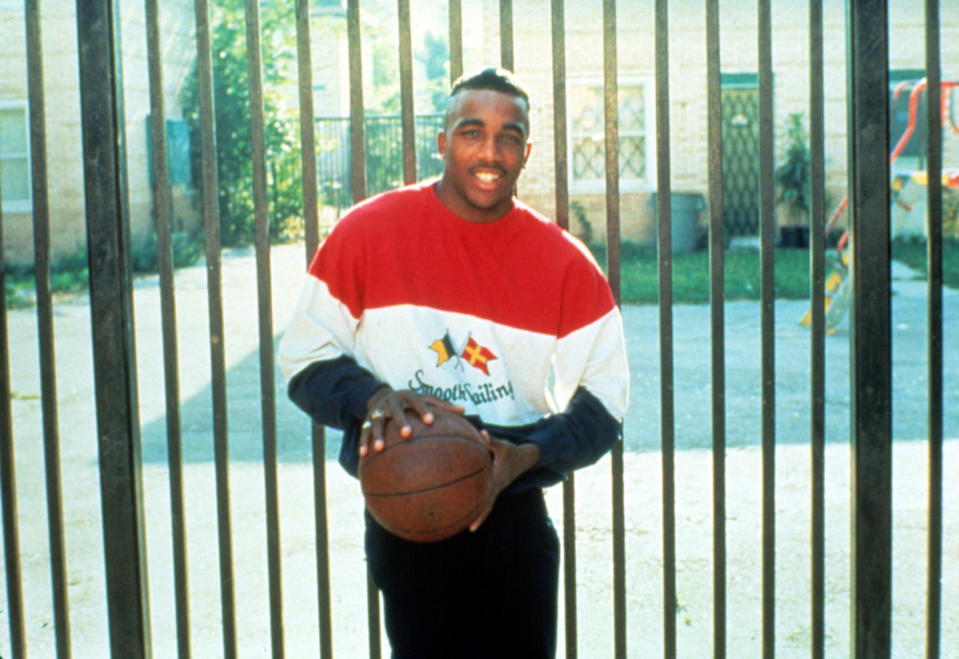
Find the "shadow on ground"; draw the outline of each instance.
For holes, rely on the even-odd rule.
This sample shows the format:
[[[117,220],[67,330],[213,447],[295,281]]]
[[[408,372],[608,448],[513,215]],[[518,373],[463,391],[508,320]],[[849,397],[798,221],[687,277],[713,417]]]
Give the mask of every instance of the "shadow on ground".
[[[713,443],[713,429],[709,306],[681,305],[674,308],[674,371],[675,441],[677,449],[710,449]],[[725,320],[724,421],[726,447],[756,446],[762,443],[762,389],[760,316],[757,302],[730,302],[724,305]],[[905,291],[893,297],[893,430],[895,440],[924,439],[927,435],[927,385],[925,299]],[[775,310],[775,401],[776,443],[799,444],[810,442],[810,330],[797,324],[807,308],[805,301],[778,301]],[[632,306],[623,308],[631,373],[630,407],[625,422],[625,447],[634,451],[660,450],[662,444],[658,309],[652,306]],[[229,449],[231,461],[261,461],[263,456],[259,360],[254,350],[227,372]],[[843,326],[826,340],[826,442],[849,441],[849,335]],[[289,462],[312,460],[310,427],[305,415],[291,404],[278,372],[274,380],[276,407],[278,460]],[[183,460],[188,463],[214,460],[211,394],[209,384],[182,404]],[[959,387],[959,297],[950,291],[945,304],[945,392]],[[143,457],[146,462],[167,461],[166,423],[162,416],[143,427]],[[959,435],[959,407],[946,405],[944,427],[946,437]],[[339,449],[339,432],[327,431],[325,457],[335,459]]]
[[[263,461],[262,405],[260,391],[259,354],[253,351],[227,372],[228,439],[230,461]],[[183,401],[181,409],[182,457],[187,464],[214,460],[212,390],[209,384],[198,393]],[[279,375],[275,378],[277,457],[281,462],[306,462],[312,460],[311,424],[305,414],[293,405],[287,397],[285,387]],[[162,416],[142,426],[142,456],[145,463],[165,463],[168,457],[166,420]],[[338,456],[340,432],[327,429],[325,457],[333,460]]]

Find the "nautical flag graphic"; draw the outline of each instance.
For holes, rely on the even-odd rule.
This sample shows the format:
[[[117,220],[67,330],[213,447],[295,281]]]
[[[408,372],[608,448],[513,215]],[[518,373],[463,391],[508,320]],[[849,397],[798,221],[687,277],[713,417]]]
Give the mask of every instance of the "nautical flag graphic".
[[[463,350],[460,356],[468,362],[472,366],[480,370],[486,375],[490,375],[487,365],[488,362],[496,359],[496,356],[487,348],[480,345],[471,337]]]
[[[448,331],[442,338],[435,341],[430,345],[430,349],[437,353],[437,368],[452,358],[457,356],[457,352],[454,347]]]

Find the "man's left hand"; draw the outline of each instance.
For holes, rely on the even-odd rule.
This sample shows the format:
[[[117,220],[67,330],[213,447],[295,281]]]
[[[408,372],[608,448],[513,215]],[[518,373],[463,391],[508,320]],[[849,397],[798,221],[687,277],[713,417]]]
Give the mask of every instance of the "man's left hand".
[[[495,439],[490,436],[484,429],[481,434],[493,456],[492,475],[490,484],[484,504],[481,509],[480,513],[470,525],[470,531],[476,531],[485,520],[491,511],[500,493],[521,475],[537,463],[540,456],[540,447],[533,443],[515,444],[511,442]]]

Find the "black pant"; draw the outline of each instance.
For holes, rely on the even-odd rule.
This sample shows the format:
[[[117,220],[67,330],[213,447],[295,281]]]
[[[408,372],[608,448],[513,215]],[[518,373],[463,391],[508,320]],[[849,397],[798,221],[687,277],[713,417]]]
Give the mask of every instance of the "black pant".
[[[412,543],[388,533],[367,515],[366,552],[376,585],[383,593],[386,629],[395,659],[510,659],[549,659],[555,655],[559,548],[558,537],[547,513],[542,491],[534,490],[511,496],[502,496],[483,525],[475,532],[466,531],[450,539],[434,543]]]

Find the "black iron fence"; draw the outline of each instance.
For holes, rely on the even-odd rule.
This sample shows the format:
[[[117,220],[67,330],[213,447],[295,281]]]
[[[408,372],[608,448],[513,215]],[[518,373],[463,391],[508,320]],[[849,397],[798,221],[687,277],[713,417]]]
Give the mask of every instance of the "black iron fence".
[[[318,185],[325,195],[326,202],[338,208],[345,208],[353,203],[351,184],[350,119],[345,117],[316,118],[316,140],[318,145],[317,164]],[[370,195],[400,186],[403,182],[403,161],[402,116],[366,116],[363,122],[366,159],[366,184]],[[415,130],[416,178],[419,180],[437,175],[442,172],[442,161],[437,157],[436,134],[442,128],[443,114],[428,114],[415,116]]]
[[[99,480],[100,524],[108,628],[78,616],[71,605],[70,544],[63,511],[92,486],[61,477],[61,448],[71,439],[58,416],[57,370],[65,358],[54,356],[54,301],[49,290],[49,220],[43,65],[39,0],[25,0],[37,299],[37,345],[42,448],[15,442],[8,315],[4,313],[0,442],[8,648],[14,657],[28,657],[28,638],[52,633],[58,657],[70,656],[80,630],[102,629],[102,648],[119,657],[149,656],[158,647],[175,647],[181,657],[197,651],[191,606],[203,576],[217,573],[219,655],[242,655],[247,610],[268,621],[259,645],[282,657],[292,635],[311,633],[322,657],[332,656],[335,636],[349,630],[331,623],[337,606],[349,606],[345,618],[355,623],[361,612],[343,601],[340,551],[349,539],[332,539],[325,434],[315,427],[308,456],[311,495],[281,505],[283,437],[277,427],[279,387],[273,362],[274,266],[269,238],[258,0],[246,1],[255,215],[255,299],[245,287],[247,309],[256,309],[255,350],[250,356],[260,386],[241,405],[260,408],[255,428],[226,422],[235,384],[226,347],[230,274],[224,272],[215,194],[204,195],[206,325],[202,350],[181,344],[179,331],[193,312],[179,313],[171,259],[171,219],[163,125],[164,101],[157,0],[146,0],[160,300],[156,331],[161,337],[162,364],[150,382],[163,381],[164,470],[159,471],[168,489],[171,578],[168,587],[175,625],[152,628],[144,496],[144,451],[139,400],[162,387],[144,388],[137,358],[130,259],[117,2],[94,0],[76,3],[87,233],[90,259],[90,318]],[[852,522],[849,654],[859,657],[890,656],[892,619],[892,363],[890,291],[888,160],[888,126],[888,16],[885,2],[864,0],[847,2],[849,185],[854,258],[849,348],[850,512]],[[295,2],[306,242],[303,262],[318,245],[318,196],[340,189],[343,205],[390,186],[436,172],[430,157],[436,116],[421,123],[413,116],[409,1],[399,0],[401,121],[364,118],[359,2],[346,1],[351,121],[314,120],[309,1]],[[727,485],[728,396],[724,270],[723,170],[719,2],[705,0],[708,140],[699,156],[708,163],[711,296],[708,331],[710,444],[710,493],[698,542],[706,545],[712,654],[725,657],[729,643]],[[685,605],[677,586],[683,570],[677,538],[677,446],[676,376],[670,235],[671,164],[669,2],[658,0],[647,24],[655,27],[659,270],[658,349],[661,493],[654,505],[662,521],[657,559],[663,655],[677,657]],[[761,436],[761,518],[754,558],[761,563],[761,633],[750,653],[772,656],[777,646],[777,528],[776,359],[771,2],[758,2],[759,138],[759,220],[762,290],[758,312]],[[827,644],[825,512],[826,333],[823,319],[825,253],[823,2],[811,0],[808,15],[812,229],[810,233],[811,311],[808,440],[810,449],[808,654],[821,658]],[[564,569],[563,644],[568,658],[587,653],[595,635],[608,635],[615,657],[626,657],[630,638],[651,635],[650,628],[636,629],[627,617],[628,537],[624,445],[619,444],[609,459],[609,532],[601,537],[609,549],[610,595],[600,627],[581,635],[583,557],[577,553],[584,516],[573,477],[562,486]],[[928,483],[926,546],[913,549],[927,554],[924,651],[939,657],[942,626],[943,464],[943,332],[941,184],[934,174],[929,179],[926,386],[916,394],[928,401],[928,474],[912,474]],[[23,555],[16,447],[20,454],[41,452],[48,529],[49,631],[37,631],[24,591],[38,586]],[[608,275],[618,296],[620,287],[620,202],[617,127],[617,2],[603,0],[602,13]],[[542,19],[551,22],[556,217],[565,227],[569,214],[566,123],[566,35],[564,0],[552,0]],[[281,545],[281,518],[304,499],[311,499],[311,546],[316,618],[305,620],[283,594],[304,580]],[[208,1],[194,0],[204,191],[217,190]],[[237,508],[237,495],[262,486],[262,514],[254,510],[265,541],[257,563],[265,565],[263,602],[239,591],[236,518],[254,514]],[[928,167],[935,174],[941,169],[939,4],[932,0],[920,4],[925,15],[925,66],[929,92]],[[214,511],[193,529],[216,539],[199,568],[188,553],[187,529],[197,505],[190,452],[202,437],[211,447],[209,478],[201,483]],[[200,432],[180,420],[190,401],[181,389],[183,349],[209,372],[209,424]],[[367,646],[343,649],[344,656],[382,656],[377,593],[367,582]],[[449,1],[450,77],[463,70],[463,14],[460,0]],[[513,2],[499,0],[500,62],[513,67]],[[254,435],[256,470],[236,463],[237,446]]]

